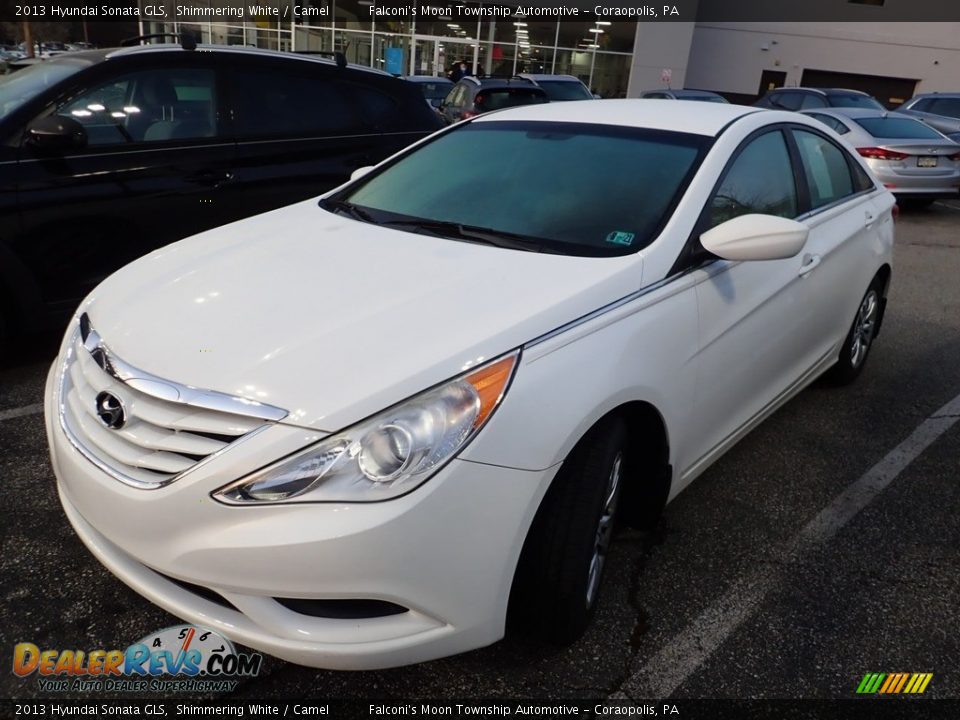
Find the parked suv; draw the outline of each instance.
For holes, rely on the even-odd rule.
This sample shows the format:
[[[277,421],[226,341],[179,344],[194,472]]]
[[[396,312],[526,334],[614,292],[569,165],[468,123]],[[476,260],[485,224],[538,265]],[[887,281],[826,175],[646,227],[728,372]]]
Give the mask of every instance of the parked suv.
[[[937,130],[949,136],[956,141],[960,142],[960,93],[928,93],[914,96],[901,106],[897,111],[911,115],[925,122]]]
[[[770,91],[754,104],[759,107],[789,110],[813,109],[831,107],[849,107],[884,110],[884,107],[877,100],[868,94],[857,90],[833,88],[814,88],[793,87],[789,88],[778,88]]]
[[[545,91],[551,102],[597,99],[580,79],[571,75],[531,74],[522,73],[519,77],[529,80]]]
[[[0,81],[0,312],[10,324],[26,329],[41,328],[50,317],[73,308],[80,297],[111,272],[146,252],[182,237],[319,194],[344,182],[356,168],[377,162],[442,126],[415,86],[376,70],[349,66],[341,54],[334,59],[232,46],[200,46],[187,41],[181,44],[159,44],[72,53],[34,65]]]
[[[481,79],[471,76],[467,76],[458,81],[440,106],[439,111],[446,122],[450,124],[493,110],[516,106],[550,102],[549,98],[544,90],[528,79],[519,77],[489,77]]]

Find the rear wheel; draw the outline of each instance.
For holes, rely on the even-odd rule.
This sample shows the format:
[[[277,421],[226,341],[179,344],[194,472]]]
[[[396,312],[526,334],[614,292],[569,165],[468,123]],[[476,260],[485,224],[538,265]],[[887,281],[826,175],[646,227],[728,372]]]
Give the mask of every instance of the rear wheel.
[[[525,543],[518,566],[511,595],[509,621],[512,629],[548,642],[563,644],[575,641],[586,628],[597,602],[621,493],[626,462],[626,427],[620,419],[610,419],[595,427],[576,447],[563,465],[540,506]]]
[[[874,281],[863,297],[842,347],[837,362],[828,373],[828,378],[838,384],[846,384],[851,382],[861,373],[871,348],[880,321],[881,301],[879,282]]]

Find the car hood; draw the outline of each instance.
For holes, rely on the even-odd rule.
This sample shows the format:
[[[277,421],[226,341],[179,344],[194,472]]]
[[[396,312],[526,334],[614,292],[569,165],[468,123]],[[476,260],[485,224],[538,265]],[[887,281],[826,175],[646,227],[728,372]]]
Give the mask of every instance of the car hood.
[[[283,422],[333,432],[535,338],[641,287],[642,257],[582,258],[503,249],[388,229],[329,213],[312,200],[212,230],[153,252],[106,279],[81,305],[107,346],[127,363],[165,379],[267,403],[290,411]]]

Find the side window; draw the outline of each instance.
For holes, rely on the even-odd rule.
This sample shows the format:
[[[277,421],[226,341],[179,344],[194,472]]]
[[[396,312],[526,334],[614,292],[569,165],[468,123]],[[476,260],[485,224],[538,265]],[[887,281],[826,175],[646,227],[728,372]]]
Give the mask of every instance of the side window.
[[[854,192],[861,192],[874,189],[875,183],[857,162],[851,160],[850,165],[853,172]]]
[[[803,94],[796,92],[784,92],[777,95],[774,99],[777,106],[782,109],[798,110],[803,100]]]
[[[934,98],[930,104],[929,112],[955,118],[960,118],[960,98]]]
[[[288,67],[293,63],[284,63],[283,69],[238,69],[233,76],[232,91],[236,132],[240,138],[273,137],[312,137],[345,133],[359,128],[360,124],[340,84],[330,79],[326,73],[298,72]]]
[[[849,166],[844,151],[825,138],[814,133],[797,129],[794,133],[810,192],[812,209],[828,205],[854,193],[854,185]]]
[[[670,97],[664,93],[658,92],[645,93],[644,97],[648,99],[667,99]]]
[[[930,108],[933,101],[929,98],[923,98],[919,100],[910,105],[908,109],[913,110],[925,112],[930,111]]]
[[[827,103],[824,98],[814,94],[805,94],[802,99],[800,109],[811,109],[827,107]]]
[[[123,75],[86,91],[56,108],[56,114],[72,117],[84,126],[91,146],[208,138],[215,136],[217,119],[215,74],[213,70],[193,68],[171,68],[162,70],[146,70]]]
[[[754,213],[767,214],[790,218],[796,217],[798,213],[797,195],[793,171],[786,143],[781,131],[774,131],[763,134],[748,143],[741,151],[727,171],[711,202],[709,228],[741,215]]]
[[[845,124],[833,117],[828,115],[817,113],[809,113],[809,115],[841,135],[849,132],[849,128]]]
[[[343,86],[360,109],[362,119],[371,125],[391,124],[397,112],[398,103],[393,97],[376,89],[353,83],[344,83]]]

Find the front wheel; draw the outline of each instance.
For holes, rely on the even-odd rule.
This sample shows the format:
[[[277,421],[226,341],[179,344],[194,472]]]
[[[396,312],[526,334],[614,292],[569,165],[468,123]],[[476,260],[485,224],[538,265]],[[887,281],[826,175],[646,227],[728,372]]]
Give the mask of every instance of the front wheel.
[[[875,282],[863,296],[850,329],[841,348],[837,363],[829,370],[828,378],[837,384],[846,384],[851,382],[861,373],[871,348],[879,324],[881,308],[880,288]]]
[[[620,419],[611,419],[601,423],[583,438],[564,463],[542,502],[528,534],[518,566],[511,595],[509,620],[511,628],[552,643],[565,644],[575,641],[585,630],[597,602],[624,479],[627,429]]]

